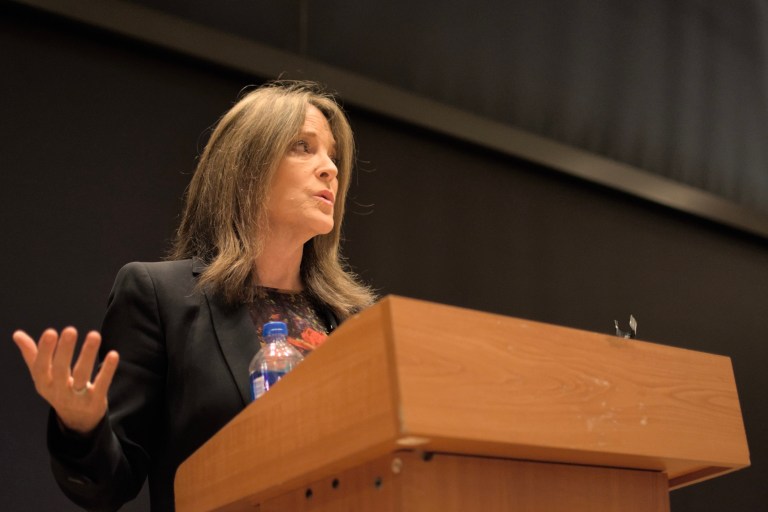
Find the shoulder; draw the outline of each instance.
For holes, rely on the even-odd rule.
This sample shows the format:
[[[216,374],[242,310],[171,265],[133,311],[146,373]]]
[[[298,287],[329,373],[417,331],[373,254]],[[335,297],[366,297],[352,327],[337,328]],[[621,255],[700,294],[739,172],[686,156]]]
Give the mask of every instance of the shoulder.
[[[118,271],[113,288],[113,292],[117,290],[138,290],[148,293],[151,289],[156,294],[166,290],[191,290],[196,282],[196,261],[189,259],[183,260],[152,262],[131,262],[125,265]]]
[[[178,261],[148,262],[132,262],[125,265],[118,272],[107,301],[108,307],[106,320],[114,317],[141,318],[152,318],[155,323],[173,324],[175,317],[191,314],[190,312],[198,310],[206,302],[203,293],[197,287],[197,276],[193,270],[193,260],[180,260]]]
[[[195,266],[196,261],[191,259],[166,261],[150,262],[131,262],[124,265],[117,274],[120,275],[146,275],[155,279],[182,278],[191,278],[195,273]]]

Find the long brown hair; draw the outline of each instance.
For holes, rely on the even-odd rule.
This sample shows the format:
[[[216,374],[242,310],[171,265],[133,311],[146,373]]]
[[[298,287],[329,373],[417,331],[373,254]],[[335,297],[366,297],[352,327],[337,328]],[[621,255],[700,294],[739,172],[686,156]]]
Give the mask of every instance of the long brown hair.
[[[207,265],[197,284],[220,295],[228,304],[235,305],[253,300],[256,294],[255,259],[261,253],[268,224],[265,204],[276,168],[300,131],[309,105],[313,105],[326,116],[336,143],[338,189],[332,230],[328,234],[316,236],[305,244],[301,267],[302,284],[312,297],[329,306],[341,320],[374,302],[374,294],[343,266],[339,248],[345,201],[355,156],[354,139],[347,118],[333,97],[313,82],[278,81],[269,83],[248,93],[221,118],[207,143],[186,193],[184,210],[169,259],[199,258]]]

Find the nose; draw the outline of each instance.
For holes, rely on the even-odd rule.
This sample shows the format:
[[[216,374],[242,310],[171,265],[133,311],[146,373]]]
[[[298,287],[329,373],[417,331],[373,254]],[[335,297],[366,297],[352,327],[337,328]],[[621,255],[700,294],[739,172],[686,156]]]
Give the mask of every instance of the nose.
[[[321,163],[317,170],[318,176],[321,180],[327,181],[331,181],[337,177],[338,173],[338,169],[336,164],[334,160],[327,154],[325,154]]]

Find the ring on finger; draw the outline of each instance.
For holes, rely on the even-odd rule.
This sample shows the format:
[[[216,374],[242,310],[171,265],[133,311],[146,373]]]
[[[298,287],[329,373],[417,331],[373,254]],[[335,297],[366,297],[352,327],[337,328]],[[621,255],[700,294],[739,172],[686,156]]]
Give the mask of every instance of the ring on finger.
[[[74,393],[74,394],[79,396],[83,395],[87,392],[88,386],[88,384],[87,384],[81,388],[72,388]]]

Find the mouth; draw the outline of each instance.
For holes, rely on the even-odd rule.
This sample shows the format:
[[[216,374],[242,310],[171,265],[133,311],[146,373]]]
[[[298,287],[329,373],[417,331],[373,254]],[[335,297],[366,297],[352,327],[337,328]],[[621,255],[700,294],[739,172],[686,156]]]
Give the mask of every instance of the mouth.
[[[322,190],[317,192],[314,197],[318,198],[323,202],[330,205],[334,205],[334,193],[330,190]]]

